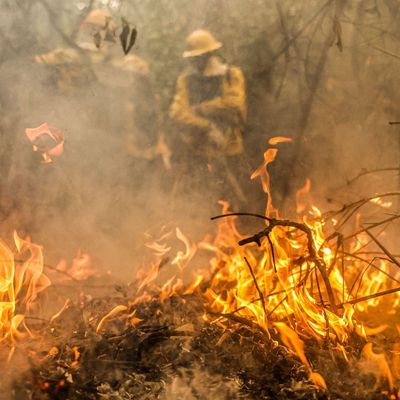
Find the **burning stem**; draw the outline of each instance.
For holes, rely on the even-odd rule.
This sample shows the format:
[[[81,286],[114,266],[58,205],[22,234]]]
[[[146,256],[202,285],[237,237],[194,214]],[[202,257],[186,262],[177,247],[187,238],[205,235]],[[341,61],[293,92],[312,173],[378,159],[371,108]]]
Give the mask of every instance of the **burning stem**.
[[[380,297],[398,292],[400,292],[400,287],[397,287],[380,292],[354,299],[343,303],[338,305],[338,308],[343,308],[344,304],[349,304],[354,305],[361,302],[366,301]]]
[[[324,302],[320,286],[318,277],[317,270],[315,270],[315,276],[317,288],[321,303],[323,313],[326,325],[326,337],[328,340],[329,336],[329,320],[325,309]]]
[[[256,288],[260,297],[259,297],[263,307],[265,319],[266,319],[268,314],[267,311],[263,294],[258,284],[256,277],[250,264],[247,258],[245,256],[244,259],[249,269],[250,273],[252,277]]]
[[[365,233],[367,233],[367,234],[375,243],[395,265],[400,268],[400,264],[392,254],[380,243],[376,237],[372,235],[369,231],[370,228],[363,228]]]

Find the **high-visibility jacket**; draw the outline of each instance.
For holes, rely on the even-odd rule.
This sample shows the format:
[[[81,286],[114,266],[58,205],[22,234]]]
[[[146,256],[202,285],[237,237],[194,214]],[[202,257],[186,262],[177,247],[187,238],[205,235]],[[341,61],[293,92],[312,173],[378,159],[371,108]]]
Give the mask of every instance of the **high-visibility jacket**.
[[[184,72],[178,77],[174,99],[170,109],[170,115],[172,119],[185,126],[195,135],[200,135],[198,138],[194,138],[194,142],[201,143],[206,139],[202,135],[206,135],[214,126],[224,134],[225,142],[222,149],[226,155],[235,155],[243,152],[243,143],[242,134],[246,118],[246,106],[245,79],[240,68],[223,64],[215,57],[211,57],[203,74],[201,75],[189,70]]]

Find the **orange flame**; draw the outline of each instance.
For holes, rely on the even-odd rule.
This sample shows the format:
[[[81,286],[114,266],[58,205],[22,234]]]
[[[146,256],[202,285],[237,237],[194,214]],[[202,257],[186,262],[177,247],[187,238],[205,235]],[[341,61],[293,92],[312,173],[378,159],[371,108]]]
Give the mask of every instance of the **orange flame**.
[[[14,239],[18,252],[18,262],[16,262],[14,255],[7,245],[0,240],[0,343],[8,339],[13,347],[17,339],[25,335],[19,329],[24,319],[24,313],[33,307],[33,303],[40,292],[50,285],[50,282],[43,272],[43,256],[41,246],[34,244],[28,239],[22,239],[14,231]]]
[[[66,273],[65,279],[69,279],[69,277],[77,281],[85,280],[97,274],[95,270],[92,267],[91,259],[89,255],[78,250],[77,256],[72,260],[71,266],[68,266],[66,260],[61,260],[56,267],[56,270],[62,272]]]
[[[189,241],[179,228],[177,228],[176,231],[176,235],[179,240],[182,241],[185,247],[185,251],[178,251],[175,257],[171,263],[173,265],[177,265],[181,270],[185,268],[186,265],[190,262],[194,255],[196,251],[196,245],[191,245]]]
[[[253,180],[258,177],[260,178],[263,190],[268,196],[267,200],[266,215],[269,216],[271,215],[272,211],[274,211],[270,194],[270,177],[267,171],[267,167],[270,163],[274,161],[278,151],[277,149],[267,149],[264,154],[264,163],[257,168],[252,174],[250,178]]]
[[[128,309],[129,308],[123,305],[118,305],[115,307],[101,319],[96,329],[96,333],[100,332],[107,321],[108,320],[118,314]]]
[[[381,386],[385,380],[390,389],[394,387],[392,374],[386,358],[384,354],[375,353],[372,348],[372,343],[367,343],[364,347],[362,351],[362,355],[363,359],[362,363],[364,371],[372,373],[376,378],[376,387]]]
[[[292,138],[288,137],[276,136],[278,137],[273,137],[269,139],[268,143],[271,145],[275,145],[279,143],[292,142],[293,140]]]

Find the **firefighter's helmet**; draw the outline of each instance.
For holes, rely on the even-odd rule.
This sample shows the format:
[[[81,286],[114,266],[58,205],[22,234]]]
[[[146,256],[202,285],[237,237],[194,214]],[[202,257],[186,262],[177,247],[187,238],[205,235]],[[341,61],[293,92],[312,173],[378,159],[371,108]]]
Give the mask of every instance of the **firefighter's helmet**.
[[[82,22],[82,26],[95,26],[100,27],[102,28],[106,26],[108,22],[112,20],[112,17],[109,11],[105,9],[95,9],[90,12]]]
[[[108,52],[110,42],[116,43],[116,24],[110,12],[105,9],[93,9],[81,23],[77,44],[83,50],[90,56],[92,62],[97,63],[104,61],[105,56]]]
[[[222,47],[222,43],[216,40],[212,34],[206,30],[200,29],[196,30],[189,35],[186,41],[187,45],[186,49],[183,54],[183,57],[187,58],[190,57],[196,57],[207,53],[212,52]]]

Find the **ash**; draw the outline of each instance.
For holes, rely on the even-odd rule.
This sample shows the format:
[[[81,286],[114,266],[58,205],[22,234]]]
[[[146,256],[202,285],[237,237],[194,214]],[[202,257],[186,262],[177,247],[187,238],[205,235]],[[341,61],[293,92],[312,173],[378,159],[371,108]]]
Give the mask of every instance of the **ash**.
[[[205,322],[202,317],[204,311],[196,296],[173,297],[162,302],[155,300],[134,306],[138,311],[136,315],[142,321],[132,327],[119,320],[110,321],[100,335],[95,332],[96,323],[112,303],[118,304],[121,298],[111,296],[103,298],[90,299],[85,303],[69,308],[55,322],[43,325],[41,347],[45,343],[46,350],[40,351],[36,348],[30,360],[31,366],[13,382],[12,399],[62,400],[89,399],[254,399],[325,399],[327,395],[308,380],[307,372],[300,362],[282,346],[273,346],[262,339],[258,333],[249,331],[247,327],[224,330],[216,324]],[[32,343],[33,347],[38,347],[39,343]]]

